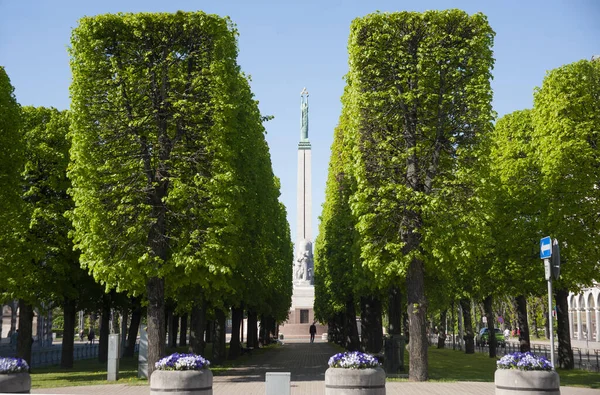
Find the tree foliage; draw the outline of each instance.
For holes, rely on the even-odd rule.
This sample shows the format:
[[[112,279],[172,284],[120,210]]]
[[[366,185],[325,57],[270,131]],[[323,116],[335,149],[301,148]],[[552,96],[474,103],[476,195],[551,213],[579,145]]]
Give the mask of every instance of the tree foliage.
[[[557,310],[557,322],[559,365],[564,368],[574,368],[573,352],[571,348],[567,300],[568,292],[590,284],[599,271],[600,249],[596,240],[600,227],[598,216],[598,201],[600,194],[597,181],[599,176],[598,126],[600,122],[600,61],[583,60],[548,71],[541,88],[534,93],[534,134],[541,172],[541,184],[546,200],[541,215],[541,223],[546,234],[558,239],[561,249],[561,270],[559,280],[555,282],[555,295]]]
[[[4,293],[8,286],[7,281],[10,276],[5,275],[12,266],[12,262],[19,257],[18,242],[18,234],[23,231],[25,220],[23,215],[20,185],[20,174],[22,170],[24,161],[23,150],[23,137],[20,130],[21,116],[21,109],[14,95],[14,89],[4,68],[0,66],[0,221],[3,225],[0,229],[0,265],[3,274],[0,278],[0,293]]]
[[[561,258],[564,264],[558,286],[576,291],[580,286],[590,286],[593,278],[599,272],[600,248],[594,240],[599,231],[598,204],[600,197],[597,180],[600,176],[600,152],[598,148],[598,126],[600,122],[600,62],[582,60],[547,72],[541,87],[535,92],[533,121],[537,152],[540,162],[541,184],[548,202],[541,212],[541,222],[546,234],[558,239],[561,244]]]
[[[134,295],[145,295],[148,301],[149,367],[164,354],[164,295],[181,298],[181,305],[207,304],[218,313],[256,293],[256,308],[265,310],[271,287],[285,271],[282,266],[291,244],[279,227],[284,225],[278,200],[278,185],[273,176],[260,113],[250,91],[248,82],[236,65],[237,49],[235,28],[229,19],[198,12],[103,15],[82,19],[72,35],[71,60],[73,82],[71,87],[73,118],[70,178],[73,182],[72,193],[77,204],[72,217],[75,228],[74,237],[82,262],[107,289],[125,290]],[[275,294],[284,301],[277,306],[277,314],[289,300],[290,290],[281,286]],[[265,279],[265,272],[279,277]]]
[[[385,289],[390,278],[406,278],[410,334],[410,379],[427,380],[425,268],[435,266],[435,249],[451,248],[452,238],[435,230],[447,228],[441,223],[449,218],[441,214],[449,208],[456,212],[460,207],[456,200],[472,198],[474,187],[473,174],[479,156],[483,155],[481,140],[491,129],[491,70],[493,62],[491,48],[494,34],[482,14],[469,15],[458,10],[424,12],[376,13],[352,21],[349,43],[349,69],[343,105],[349,120],[345,139],[351,142],[351,172],[356,181],[356,191],[348,198],[360,237],[360,254],[363,266],[368,268],[377,287]],[[460,219],[467,216],[464,207]]]

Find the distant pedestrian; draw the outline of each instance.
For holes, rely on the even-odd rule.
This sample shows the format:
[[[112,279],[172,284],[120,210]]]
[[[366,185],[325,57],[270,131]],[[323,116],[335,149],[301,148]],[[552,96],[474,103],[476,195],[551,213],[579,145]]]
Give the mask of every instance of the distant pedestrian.
[[[79,331],[79,335],[80,341],[83,341],[84,339],[84,333],[83,329]]]
[[[316,330],[317,332],[316,327],[314,322],[313,322],[309,329],[310,337],[310,342],[313,343],[315,338]]]
[[[95,333],[93,329],[90,329],[88,336],[88,341],[89,339],[90,344],[94,344],[95,337]]]
[[[504,336],[506,342],[509,339],[510,333],[509,329],[507,327],[504,331]]]

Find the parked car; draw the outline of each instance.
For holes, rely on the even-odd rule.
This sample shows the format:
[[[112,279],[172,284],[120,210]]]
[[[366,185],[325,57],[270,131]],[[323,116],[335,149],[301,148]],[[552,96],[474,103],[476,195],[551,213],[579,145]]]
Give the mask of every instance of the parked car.
[[[481,346],[489,344],[489,332],[487,327],[483,327],[480,331],[475,340],[477,346]],[[504,336],[502,332],[499,328],[494,328],[496,341],[498,346],[505,347],[505,340]]]

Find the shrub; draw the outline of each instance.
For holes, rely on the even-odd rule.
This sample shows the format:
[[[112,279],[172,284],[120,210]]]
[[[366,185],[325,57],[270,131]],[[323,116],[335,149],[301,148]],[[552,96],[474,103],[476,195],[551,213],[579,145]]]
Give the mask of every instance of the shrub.
[[[158,361],[155,365],[156,369],[161,370],[200,370],[208,368],[210,364],[208,360],[199,355],[193,354],[185,354],[175,353],[163,358]]]
[[[26,361],[20,358],[4,357],[0,357],[0,374],[21,373],[29,371],[29,367]]]
[[[530,352],[523,353],[519,352],[505,355],[501,359],[497,361],[497,368],[500,369],[535,370],[541,370],[548,371],[553,370],[552,364],[544,356],[537,356]]]
[[[361,369],[372,368],[380,366],[379,362],[376,358],[369,354],[364,353],[357,351],[352,352],[348,352],[340,353],[334,355],[330,358],[328,363],[330,367],[336,368],[357,369]]]

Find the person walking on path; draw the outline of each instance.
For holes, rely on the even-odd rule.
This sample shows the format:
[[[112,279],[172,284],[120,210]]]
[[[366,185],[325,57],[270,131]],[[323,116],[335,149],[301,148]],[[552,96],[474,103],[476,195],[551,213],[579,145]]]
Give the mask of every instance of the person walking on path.
[[[309,331],[310,335],[310,342],[313,343],[315,338],[316,331],[316,327],[314,321],[310,327]]]

